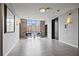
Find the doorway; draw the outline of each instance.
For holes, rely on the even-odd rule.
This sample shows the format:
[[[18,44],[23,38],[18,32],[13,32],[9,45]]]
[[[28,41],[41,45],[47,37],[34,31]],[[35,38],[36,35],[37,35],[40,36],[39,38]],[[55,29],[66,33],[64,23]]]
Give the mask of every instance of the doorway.
[[[32,38],[39,37],[40,35],[40,20],[34,19],[21,19],[20,30],[20,38],[25,38],[23,39]]]
[[[52,20],[52,39],[54,39],[58,40],[58,17]]]
[[[47,25],[45,25],[45,35],[47,38]]]

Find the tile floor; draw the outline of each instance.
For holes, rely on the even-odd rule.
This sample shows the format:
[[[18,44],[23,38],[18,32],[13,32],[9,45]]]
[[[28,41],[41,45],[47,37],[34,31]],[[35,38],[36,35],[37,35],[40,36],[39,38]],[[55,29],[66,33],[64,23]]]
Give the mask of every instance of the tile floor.
[[[52,39],[42,38],[36,37],[38,38],[33,39],[35,38],[21,39],[11,52],[7,55],[9,56],[79,56],[79,49],[68,45],[60,42],[58,40]]]

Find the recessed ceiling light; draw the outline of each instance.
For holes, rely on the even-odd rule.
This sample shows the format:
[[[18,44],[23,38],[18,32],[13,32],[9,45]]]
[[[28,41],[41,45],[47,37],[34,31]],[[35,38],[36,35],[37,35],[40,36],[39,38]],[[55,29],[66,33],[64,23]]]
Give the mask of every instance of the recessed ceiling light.
[[[57,10],[58,13],[60,10]]]

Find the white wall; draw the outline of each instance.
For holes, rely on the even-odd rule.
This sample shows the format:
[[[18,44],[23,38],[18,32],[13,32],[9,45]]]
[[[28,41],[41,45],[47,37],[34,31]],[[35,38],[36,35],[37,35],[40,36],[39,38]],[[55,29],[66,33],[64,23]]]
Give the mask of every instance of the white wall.
[[[76,8],[71,10],[70,10],[67,12],[59,16],[58,15],[59,21],[59,30],[58,28],[59,32],[59,41],[67,44],[78,48],[78,8]],[[73,23],[71,25],[70,24],[66,30],[65,29],[65,25],[67,17],[70,12],[72,17]],[[48,35],[48,38],[51,39],[52,39],[51,36],[51,20],[57,17],[57,16],[51,19],[46,20],[46,24],[48,24],[48,33],[47,31]]]
[[[15,16],[15,32],[14,33],[6,33],[4,34],[4,31],[3,31],[3,55],[7,55],[10,52],[19,40],[19,25],[16,24],[16,20],[20,19],[17,16]],[[15,14],[13,9],[12,8],[11,5],[7,4],[7,5],[11,10]],[[4,29],[4,17],[3,17],[3,29]],[[4,9],[4,6],[3,6],[3,9]],[[4,13],[4,12],[3,12]],[[4,15],[4,14],[3,14]]]
[[[51,38],[51,20],[50,19],[46,19],[45,22],[46,25],[47,23],[47,36],[50,40]]]
[[[70,10],[67,12],[59,16],[58,15],[59,21],[59,41],[67,44],[78,48],[78,9],[76,8],[71,10]],[[70,24],[66,30],[65,29],[65,24],[67,17],[70,12],[72,17],[73,23],[71,25]],[[46,24],[48,24],[48,33],[47,31],[48,35],[48,38],[51,39],[52,39],[51,36],[51,20],[57,17],[57,16],[51,19],[46,20]]]
[[[71,10],[64,14],[60,16],[59,17],[59,41],[63,42],[72,46],[77,47],[78,47],[78,9],[77,8],[72,10]],[[70,24],[66,30],[65,29],[65,24],[67,16],[70,12],[72,17],[73,23],[71,25]]]

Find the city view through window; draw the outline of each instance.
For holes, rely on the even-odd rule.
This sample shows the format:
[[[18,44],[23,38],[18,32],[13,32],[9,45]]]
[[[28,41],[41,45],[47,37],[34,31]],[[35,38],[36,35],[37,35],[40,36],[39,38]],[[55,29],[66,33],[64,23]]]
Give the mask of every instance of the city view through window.
[[[36,20],[28,19],[27,22],[27,32],[29,35],[30,36],[34,36],[35,35],[36,36],[40,34],[40,20]]]

